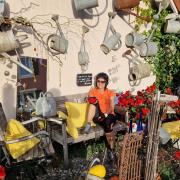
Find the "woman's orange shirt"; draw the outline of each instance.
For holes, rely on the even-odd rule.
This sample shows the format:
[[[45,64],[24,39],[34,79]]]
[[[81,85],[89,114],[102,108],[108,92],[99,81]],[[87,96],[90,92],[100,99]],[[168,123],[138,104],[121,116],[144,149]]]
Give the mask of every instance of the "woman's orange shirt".
[[[102,113],[106,113],[109,110],[110,106],[111,98],[115,96],[115,94],[112,90],[106,89],[103,93],[98,90],[100,89],[94,88],[92,89],[91,89],[89,93],[89,97],[96,97],[98,99],[100,108],[102,112]],[[114,113],[113,111],[112,113]]]

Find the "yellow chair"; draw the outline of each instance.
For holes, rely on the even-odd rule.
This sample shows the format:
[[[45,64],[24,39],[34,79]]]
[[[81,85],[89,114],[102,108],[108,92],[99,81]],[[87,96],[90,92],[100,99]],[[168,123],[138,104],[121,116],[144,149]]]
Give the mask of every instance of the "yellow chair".
[[[0,144],[4,153],[6,161],[6,165],[11,166],[12,164],[13,163],[31,160],[35,160],[41,159],[42,161],[42,158],[46,159],[47,155],[49,156],[55,153],[50,139],[49,137],[49,133],[48,132],[44,130],[39,130],[38,127],[36,132],[32,132],[28,131],[25,127],[25,125],[32,123],[35,125],[40,119],[41,118],[33,118],[27,121],[21,122],[18,121],[13,119],[8,122],[7,122],[2,106],[1,102],[0,104]]]

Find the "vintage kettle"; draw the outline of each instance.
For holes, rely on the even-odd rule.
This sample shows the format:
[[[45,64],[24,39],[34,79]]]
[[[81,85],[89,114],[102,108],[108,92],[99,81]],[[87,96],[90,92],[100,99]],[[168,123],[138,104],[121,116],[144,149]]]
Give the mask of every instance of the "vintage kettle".
[[[132,15],[137,17],[138,18],[139,18],[148,22],[150,21],[150,18],[148,17],[144,17],[140,16],[137,14],[130,11],[129,9],[133,8],[138,6],[140,2],[140,0],[114,0],[114,6],[117,12],[118,11],[122,11],[126,13],[128,13]]]
[[[89,30],[90,29],[85,26],[82,26],[82,31],[83,31],[82,35],[81,44],[80,51],[78,53],[78,60],[79,64],[81,67],[82,72],[86,71],[88,67],[89,61],[89,57],[88,53],[85,48],[85,42],[84,37],[86,32],[87,33]]]
[[[52,18],[52,20],[54,20],[57,26],[58,32],[59,30],[59,35],[55,34],[52,34],[48,36],[47,41],[47,46],[49,47],[48,49],[52,54],[53,55],[63,54],[67,53],[68,45],[68,41],[65,37],[62,30],[60,25],[58,21],[59,16],[57,15],[53,15]],[[49,40],[50,42],[50,48],[49,45]]]
[[[107,54],[112,50],[117,50],[121,47],[121,43],[122,44],[120,39],[121,37],[120,33],[116,32],[113,26],[112,25],[112,20],[116,15],[118,13],[114,12],[110,12],[108,13],[109,19],[106,31],[103,42],[100,47],[102,51],[106,54]],[[108,37],[110,30],[112,33],[112,35]]]

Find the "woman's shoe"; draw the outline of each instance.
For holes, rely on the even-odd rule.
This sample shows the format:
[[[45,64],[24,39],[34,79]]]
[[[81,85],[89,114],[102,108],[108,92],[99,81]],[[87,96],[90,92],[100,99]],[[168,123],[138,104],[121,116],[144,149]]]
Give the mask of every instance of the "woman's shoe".
[[[83,130],[83,134],[89,134],[91,129],[91,124],[89,123],[88,122]]]

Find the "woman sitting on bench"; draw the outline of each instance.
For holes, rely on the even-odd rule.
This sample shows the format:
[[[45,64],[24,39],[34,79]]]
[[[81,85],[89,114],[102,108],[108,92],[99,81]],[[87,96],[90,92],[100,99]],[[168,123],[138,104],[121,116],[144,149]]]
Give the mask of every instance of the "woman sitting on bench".
[[[87,117],[87,123],[84,129],[84,133],[88,134],[90,131],[91,126],[91,122],[93,121],[103,127],[106,137],[108,144],[111,150],[115,149],[114,148],[115,139],[115,135],[112,128],[118,118],[116,116],[114,112],[114,101],[115,93],[107,88],[108,82],[109,80],[108,75],[102,72],[96,75],[95,84],[95,88],[92,88],[89,92],[88,100],[89,106]]]

